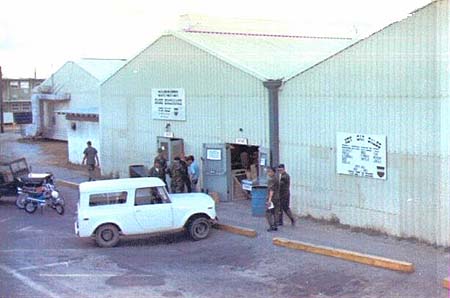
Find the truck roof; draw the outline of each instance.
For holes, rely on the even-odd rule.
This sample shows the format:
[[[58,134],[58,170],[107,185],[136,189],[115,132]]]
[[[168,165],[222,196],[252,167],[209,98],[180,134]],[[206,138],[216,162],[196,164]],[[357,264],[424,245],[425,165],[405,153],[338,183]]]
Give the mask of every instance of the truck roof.
[[[100,180],[96,181],[84,182],[79,185],[79,189],[80,193],[85,192],[100,192],[111,191],[109,192],[118,191],[123,191],[123,190],[140,188],[149,187],[156,187],[165,186],[164,182],[160,179],[155,177],[144,177],[142,178],[126,178],[120,179]]]

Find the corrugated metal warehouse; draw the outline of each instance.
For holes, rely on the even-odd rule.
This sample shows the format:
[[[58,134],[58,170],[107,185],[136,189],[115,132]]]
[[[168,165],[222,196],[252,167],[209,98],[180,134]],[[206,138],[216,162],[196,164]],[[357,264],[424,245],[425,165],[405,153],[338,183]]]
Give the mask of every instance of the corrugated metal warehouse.
[[[248,139],[248,144],[260,147],[270,147],[269,132],[269,90],[262,84],[272,79],[278,79],[292,75],[315,64],[350,44],[353,40],[346,38],[324,38],[219,32],[181,31],[167,34],[162,36],[128,63],[114,75],[102,84],[100,119],[102,139],[102,173],[122,177],[128,175],[128,165],[137,163],[151,165],[157,149],[157,137],[166,134],[168,125],[175,137],[183,139],[186,154],[202,155],[202,148],[204,143],[235,143],[238,138]],[[155,106],[153,92],[173,92],[182,92],[186,102],[182,108],[185,112],[185,118],[161,117],[152,113]]]
[[[290,79],[286,83],[280,95],[280,157],[289,167],[293,182],[292,189],[295,211],[300,214],[328,218],[337,218],[341,223],[359,227],[372,228],[403,237],[414,237],[441,245],[450,246],[449,175],[450,134],[449,67],[449,4],[447,0],[434,2],[416,11],[408,18],[391,25]],[[382,170],[379,179],[355,176],[367,176],[368,171],[356,159],[370,158],[366,148],[375,148],[366,141],[377,138],[385,144],[386,164],[377,168]],[[345,162],[355,167],[343,172],[338,172]],[[354,142],[355,138],[366,139],[362,148]],[[347,147],[351,143],[357,147]]]
[[[90,140],[99,147],[98,109],[100,102],[100,84],[119,68],[125,64],[125,60],[119,59],[80,59],[76,61],[68,61],[38,87],[33,96],[34,133],[42,134],[45,138],[68,141],[68,150],[69,162],[80,163],[82,159],[87,140]]]
[[[348,39],[314,38],[237,33],[188,31],[171,33],[162,36],[102,84],[100,113],[102,173],[122,177],[127,176],[129,164],[151,164],[161,142],[160,135],[170,140],[183,139],[185,153],[203,157],[203,174],[233,171],[233,166],[215,168],[205,163],[221,160],[226,151],[219,151],[243,143],[257,148],[260,154],[270,149],[271,160],[264,164],[284,162],[292,178],[292,206],[298,214],[337,220],[344,224],[378,230],[404,237],[414,237],[440,245],[450,245],[449,170],[449,71],[448,58],[449,36],[449,6],[447,0],[434,2],[418,10],[406,19],[395,23],[358,42]],[[164,102],[177,103],[177,108],[164,106]],[[231,191],[229,186],[222,191],[222,198]],[[211,146],[207,144],[226,144],[224,148]]]

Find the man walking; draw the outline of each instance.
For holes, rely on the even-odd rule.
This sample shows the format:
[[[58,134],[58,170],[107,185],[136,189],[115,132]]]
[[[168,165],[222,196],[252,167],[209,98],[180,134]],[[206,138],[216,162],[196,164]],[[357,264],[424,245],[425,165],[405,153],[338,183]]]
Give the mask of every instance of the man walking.
[[[84,157],[82,161],[82,165],[87,164],[88,167],[89,179],[88,181],[95,181],[95,166],[99,167],[99,161],[97,153],[98,153],[96,149],[92,146],[92,142],[88,140],[87,144],[87,148],[84,151]]]
[[[286,172],[284,163],[278,166],[279,180],[279,188],[280,206],[278,220],[278,225],[283,225],[283,211],[289,218],[293,227],[295,224],[295,220],[290,209],[290,175]]]
[[[279,183],[276,177],[275,173],[276,169],[270,166],[267,170],[268,180],[268,191],[266,205],[266,218],[270,228],[266,231],[270,232],[273,231],[277,231],[277,227],[279,211]]]

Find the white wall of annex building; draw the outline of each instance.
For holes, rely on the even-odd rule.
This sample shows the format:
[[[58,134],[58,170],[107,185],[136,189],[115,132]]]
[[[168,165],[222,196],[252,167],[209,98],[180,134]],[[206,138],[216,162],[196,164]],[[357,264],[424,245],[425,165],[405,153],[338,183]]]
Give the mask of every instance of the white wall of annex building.
[[[76,64],[72,62],[67,62],[41,85],[48,86],[52,86],[53,93],[68,93],[72,96],[69,101],[54,101],[48,100],[44,101],[43,119],[43,128],[44,136],[51,139],[68,140],[68,133],[67,129],[70,124],[65,118],[65,115],[55,113],[62,110],[83,109],[94,107],[98,107],[99,103],[99,81],[94,77]]]
[[[67,128],[68,134],[68,154],[69,162],[76,164],[80,164],[84,156],[83,152],[87,146],[86,142],[90,140],[92,142],[92,146],[96,148],[99,153],[98,154],[99,160],[101,165],[100,145],[99,130],[99,126],[98,122],[84,121],[78,121],[70,120]],[[76,126],[76,130],[72,129],[71,125],[73,122]]]
[[[400,236],[414,237],[442,245],[450,245],[449,180],[450,133],[449,76],[448,50],[449,46],[449,31],[448,0],[433,3],[406,19],[392,25],[356,44],[287,82],[280,95],[280,145],[281,161],[287,164],[292,176],[293,205],[299,214],[326,218],[337,217],[342,223],[360,227],[372,228]],[[387,135],[387,181],[342,175],[336,173],[336,132]]]

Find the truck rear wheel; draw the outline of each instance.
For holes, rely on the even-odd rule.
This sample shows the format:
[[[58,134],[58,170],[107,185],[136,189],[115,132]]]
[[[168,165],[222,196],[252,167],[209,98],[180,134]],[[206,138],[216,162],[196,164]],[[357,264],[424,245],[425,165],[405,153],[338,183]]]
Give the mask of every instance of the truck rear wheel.
[[[111,224],[104,224],[97,229],[95,236],[96,242],[98,246],[103,247],[112,247],[116,246],[119,241],[119,231],[117,227],[115,225]]]

